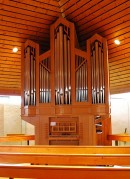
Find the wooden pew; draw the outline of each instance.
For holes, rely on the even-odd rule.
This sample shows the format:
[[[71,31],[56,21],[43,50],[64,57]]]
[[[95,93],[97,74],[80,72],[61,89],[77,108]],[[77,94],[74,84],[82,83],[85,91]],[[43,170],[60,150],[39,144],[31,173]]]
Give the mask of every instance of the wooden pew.
[[[18,142],[23,141],[27,141],[27,145],[29,145],[29,141],[31,140],[35,140],[35,136],[34,135],[30,135],[18,134],[9,134],[6,136],[1,136],[0,138],[0,142],[13,142],[20,141]]]
[[[115,145],[118,146],[118,141],[129,142],[130,142],[130,135],[129,135],[125,133],[123,134],[115,134],[109,135],[107,136],[108,140],[114,140],[115,141]]]
[[[111,177],[111,179],[122,178],[128,179],[130,176],[130,167],[125,167],[126,165],[130,166],[130,147],[112,147],[108,146],[104,147],[100,147],[88,146],[90,147],[82,146],[76,146],[78,147],[72,146],[0,146],[0,177],[19,178],[41,178],[52,179],[50,178],[57,179],[68,179],[73,178],[78,179],[80,178],[85,179],[87,178],[92,179],[96,177],[100,177],[100,179],[107,179]],[[124,166],[118,168],[112,167],[116,165]],[[36,164],[41,164],[39,165],[30,165],[31,163]],[[18,165],[15,164],[18,163]]]
[[[7,146],[0,146],[0,152],[4,152],[25,153],[45,153],[56,154],[54,153],[63,154],[130,154],[130,147],[128,146],[109,146],[65,146],[43,145],[25,146],[9,146],[5,145]]]
[[[92,179],[97,178],[104,179],[129,179],[130,177],[130,169],[126,167],[122,168],[106,167],[94,167],[76,166],[33,166],[17,166],[7,165],[5,166],[0,166],[0,177],[10,177],[10,179],[13,178],[26,178],[49,179]]]
[[[59,165],[130,165],[130,147],[88,147],[80,146],[76,147],[72,146],[0,146],[0,163],[31,163],[38,164]]]
[[[126,154],[122,155],[112,154],[101,154],[95,155],[97,154],[64,154],[48,154],[50,153],[42,154],[44,153],[40,154],[32,153],[33,154],[25,153],[8,153],[4,152],[6,153],[0,153],[0,163],[28,163],[35,164],[54,165],[86,165],[84,166],[91,165],[104,165],[102,166],[111,165],[122,165],[120,166],[130,165],[130,154]]]

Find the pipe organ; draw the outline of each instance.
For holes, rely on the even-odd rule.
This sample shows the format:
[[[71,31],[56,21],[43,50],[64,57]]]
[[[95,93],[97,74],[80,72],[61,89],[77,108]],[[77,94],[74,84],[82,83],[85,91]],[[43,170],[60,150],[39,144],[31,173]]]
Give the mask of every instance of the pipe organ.
[[[108,67],[107,44],[106,39],[96,34],[86,41],[86,51],[81,50],[78,44],[74,24],[63,18],[59,18],[50,28],[50,50],[42,54],[39,54],[39,45],[33,41],[27,40],[22,47],[22,58],[21,62],[22,66],[22,73],[21,77],[22,81],[22,96],[21,113],[22,119],[30,123],[35,126],[35,136],[36,144],[49,145],[111,145],[110,141],[107,140],[107,135],[111,133],[111,123],[109,101],[109,78]]]

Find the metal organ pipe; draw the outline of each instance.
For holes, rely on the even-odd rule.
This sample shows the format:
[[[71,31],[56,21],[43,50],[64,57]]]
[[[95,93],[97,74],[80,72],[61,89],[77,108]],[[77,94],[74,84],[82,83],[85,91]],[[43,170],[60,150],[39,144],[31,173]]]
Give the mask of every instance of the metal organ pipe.
[[[96,40],[92,45],[91,48],[91,69],[92,91],[92,102],[93,104],[104,103],[105,101],[105,92],[104,75],[104,60],[103,56],[102,43]]]
[[[59,51],[59,55],[60,67],[59,71],[60,69],[60,104],[64,104],[64,83],[63,68],[63,41],[64,43],[63,38],[63,26],[59,26],[59,45],[60,43]]]
[[[103,92],[102,90],[103,94],[103,103],[105,103],[105,79],[104,66],[104,57],[103,50],[102,48],[101,55],[101,62],[102,66],[101,64],[102,68],[102,80]]]
[[[69,103],[68,102],[68,92],[67,79],[67,61],[68,63],[67,56],[67,38],[65,33],[64,36],[64,79],[65,77],[64,81],[65,85],[64,84],[65,90],[65,104]]]
[[[57,67],[55,67],[55,75],[57,72],[57,80],[56,78],[57,84],[57,104],[60,104],[60,67],[59,54],[59,32],[57,32],[57,39],[56,43],[57,41],[56,45],[55,49],[56,47],[56,53],[57,59],[54,60],[58,62],[55,63],[57,63]]]
[[[58,104],[58,71],[56,71],[57,67],[58,69],[58,64],[57,51],[57,35],[55,38],[55,100],[56,104]]]
[[[55,69],[55,102],[57,105],[64,104],[70,104],[71,102],[71,96],[70,92],[71,88],[70,79],[70,44],[68,34],[68,28],[66,27],[61,24],[56,28],[55,33]]]
[[[85,58],[80,56],[75,55],[77,56],[75,56],[76,66],[76,101],[78,102],[82,102],[87,101],[87,89],[88,91],[87,82],[87,62]]]
[[[102,92],[103,88],[102,83],[102,69],[101,56],[101,46],[99,43],[99,95],[100,103],[104,102],[102,100]]]
[[[95,55],[96,60],[95,58],[96,64],[96,70],[95,68],[96,72],[96,80],[95,78],[96,86],[96,103],[99,103],[99,60],[98,47],[98,43],[96,40],[95,44],[95,48],[96,56]]]
[[[39,79],[40,85],[40,103],[49,103],[51,101],[50,86],[50,58],[45,58],[47,59],[44,59],[40,62],[39,67],[39,73],[40,81]]]
[[[70,76],[71,70],[71,64],[70,51],[70,41],[69,36],[68,34],[67,45],[68,59],[68,104],[71,104],[71,74]]]

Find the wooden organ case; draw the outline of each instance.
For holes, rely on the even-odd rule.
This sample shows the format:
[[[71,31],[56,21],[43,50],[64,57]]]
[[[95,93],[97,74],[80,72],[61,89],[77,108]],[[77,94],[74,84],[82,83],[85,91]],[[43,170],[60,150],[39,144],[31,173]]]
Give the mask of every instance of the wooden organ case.
[[[23,45],[22,49],[22,104],[21,111],[22,119],[30,123],[35,126],[35,138],[36,144],[49,145],[112,145],[107,139],[107,135],[111,133],[111,122],[109,106],[109,83],[108,68],[107,45],[106,39],[96,34],[87,41],[87,51],[82,51],[79,46],[75,31],[74,24],[68,21],[63,18],[59,18],[50,28],[50,50],[40,55],[39,54],[39,45],[29,40]]]

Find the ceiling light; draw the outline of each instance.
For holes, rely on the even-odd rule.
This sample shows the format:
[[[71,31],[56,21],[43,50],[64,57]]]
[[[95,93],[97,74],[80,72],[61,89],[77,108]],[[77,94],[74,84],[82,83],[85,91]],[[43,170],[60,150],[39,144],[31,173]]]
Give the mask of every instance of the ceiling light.
[[[14,53],[17,53],[18,52],[18,48],[16,47],[14,47],[13,50]]]
[[[120,43],[120,41],[116,39],[115,41],[114,41],[116,45],[119,45]]]

